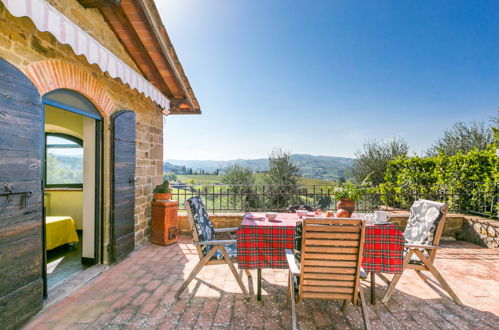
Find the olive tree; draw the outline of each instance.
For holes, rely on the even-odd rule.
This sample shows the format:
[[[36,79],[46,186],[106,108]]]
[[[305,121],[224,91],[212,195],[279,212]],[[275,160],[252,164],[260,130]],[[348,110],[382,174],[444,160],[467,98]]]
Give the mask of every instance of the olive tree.
[[[356,152],[350,175],[355,183],[360,183],[369,178],[369,180],[372,184],[377,185],[383,182],[387,166],[390,161],[400,156],[406,156],[408,152],[408,144],[402,139],[397,138],[387,141],[370,140],[365,143],[362,150]]]
[[[299,186],[299,180],[301,176],[301,172],[300,167],[291,161],[291,154],[280,149],[274,149],[269,156],[269,169],[263,176],[263,181],[268,187],[268,191],[270,195],[267,199],[268,205],[270,208],[278,210],[288,207],[292,199],[293,195],[297,194]]]
[[[485,150],[490,145],[494,143],[494,126],[490,126],[480,121],[474,121],[468,124],[463,122],[458,122],[449,129],[444,131],[443,136],[434,143],[427,151],[427,156],[435,156],[442,153],[448,156],[454,155],[459,151],[464,154],[476,148],[479,150]]]
[[[227,168],[221,182],[230,186],[227,187],[227,192],[229,193],[230,197],[228,202],[236,209],[240,206],[245,210],[249,210],[257,206],[257,200],[255,192],[255,177],[252,169],[235,163]]]

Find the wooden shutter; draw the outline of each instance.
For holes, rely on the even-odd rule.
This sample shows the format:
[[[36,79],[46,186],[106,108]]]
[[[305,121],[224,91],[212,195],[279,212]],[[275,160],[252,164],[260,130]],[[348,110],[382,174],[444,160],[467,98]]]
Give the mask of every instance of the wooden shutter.
[[[135,167],[136,161],[135,142],[136,138],[135,125],[135,112],[126,110],[118,112],[112,116],[112,137],[113,145],[112,160],[113,160],[112,169],[112,256],[113,260],[120,260],[128,254],[134,249],[134,219],[135,197]]]
[[[42,160],[44,141],[43,135],[44,127],[40,96],[36,88],[24,74],[6,61],[0,59],[0,324],[16,327],[42,308],[43,300],[43,261],[42,230],[43,230],[41,177],[42,171]],[[24,197],[20,192],[30,192],[29,197]]]

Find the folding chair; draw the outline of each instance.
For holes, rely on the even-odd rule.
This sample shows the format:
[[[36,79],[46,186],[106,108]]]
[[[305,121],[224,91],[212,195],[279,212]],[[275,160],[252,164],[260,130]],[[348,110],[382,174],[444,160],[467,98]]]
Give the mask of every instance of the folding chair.
[[[429,277],[421,271],[428,271],[434,276],[441,286],[452,298],[457,305],[463,305],[461,301],[438,271],[433,264],[436,256],[447,213],[447,204],[421,199],[414,202],[410,210],[410,216],[404,234],[406,241],[404,263],[403,265],[404,269],[413,269],[424,282],[428,284]],[[388,302],[402,274],[396,274],[391,281],[385,294],[381,301],[384,303]]]
[[[360,282],[360,272],[364,242],[365,222],[359,219],[319,218],[305,218],[303,222],[301,246],[301,250],[299,254],[287,249],[285,251],[289,269],[288,293],[291,299],[292,321],[293,329],[297,329],[296,310],[295,304],[300,302],[304,298],[327,299],[339,299],[343,300],[342,310],[345,311],[349,300],[355,305],[360,297],[365,328],[370,329],[370,324],[367,314],[366,304]]]
[[[208,215],[205,207],[200,196],[196,196],[187,200],[185,203],[187,214],[192,230],[193,242],[197,249],[200,261],[194,268],[189,276],[184,282],[175,295],[176,300],[189,284],[204,266],[222,264],[227,264],[245,296],[249,298],[248,293],[234,265],[235,258],[237,257],[236,240],[215,240],[215,234],[226,232],[235,232],[238,228],[232,228],[214,229],[213,225]],[[250,273],[246,269],[246,274],[251,277]]]

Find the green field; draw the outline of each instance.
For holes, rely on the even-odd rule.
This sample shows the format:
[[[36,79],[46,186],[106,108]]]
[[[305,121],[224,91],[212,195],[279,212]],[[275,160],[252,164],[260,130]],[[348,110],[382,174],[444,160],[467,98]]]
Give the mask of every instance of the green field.
[[[183,183],[189,184],[200,185],[207,185],[217,183],[221,183],[224,175],[177,175],[177,180]],[[331,181],[309,178],[300,178],[300,184],[305,185],[331,185],[335,183]],[[258,181],[258,177],[261,177],[261,174],[256,174]]]
[[[202,184],[206,184],[221,183],[223,176],[221,175],[183,175],[179,174],[178,176],[177,174],[177,181],[179,181],[183,183],[190,184],[191,184],[193,181],[195,185]]]

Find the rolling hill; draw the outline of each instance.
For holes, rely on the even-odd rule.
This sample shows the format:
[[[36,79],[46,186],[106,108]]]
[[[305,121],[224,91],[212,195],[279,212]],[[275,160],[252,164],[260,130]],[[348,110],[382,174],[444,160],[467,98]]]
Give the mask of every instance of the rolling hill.
[[[293,154],[291,158],[301,169],[303,177],[312,178],[323,180],[335,181],[341,178],[345,178],[349,169],[353,163],[353,159],[349,158],[328,156],[315,156],[304,154]],[[238,159],[226,161],[206,160],[179,160],[167,159],[164,163],[164,168],[165,172],[174,172],[178,174],[186,174],[186,170],[191,169],[195,172],[203,171],[206,173],[212,173],[218,170],[223,173],[226,168],[234,164],[239,164],[250,168],[257,172],[262,172],[268,169],[268,158],[261,158],[259,159]]]

